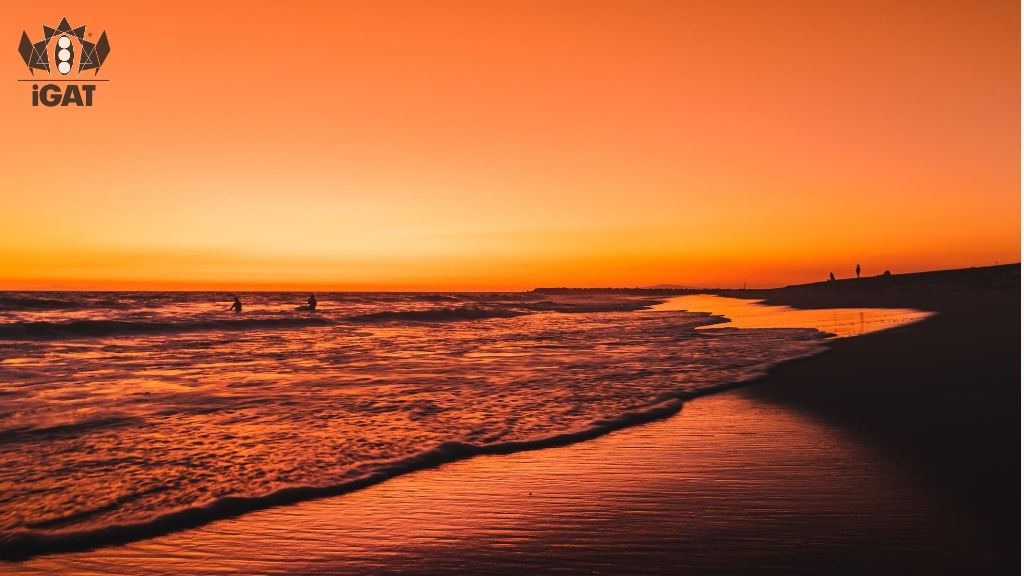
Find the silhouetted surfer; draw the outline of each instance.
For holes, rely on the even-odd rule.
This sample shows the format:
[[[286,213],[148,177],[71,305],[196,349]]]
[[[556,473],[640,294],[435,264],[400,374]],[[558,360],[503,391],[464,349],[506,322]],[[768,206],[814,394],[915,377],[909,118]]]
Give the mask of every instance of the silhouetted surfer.
[[[242,304],[239,297],[235,296],[232,304],[229,310],[239,313],[242,311]]]
[[[300,306],[296,307],[296,310],[304,311],[308,311],[312,312],[316,310],[317,304],[317,300],[314,294],[310,294],[310,295],[305,306]]]

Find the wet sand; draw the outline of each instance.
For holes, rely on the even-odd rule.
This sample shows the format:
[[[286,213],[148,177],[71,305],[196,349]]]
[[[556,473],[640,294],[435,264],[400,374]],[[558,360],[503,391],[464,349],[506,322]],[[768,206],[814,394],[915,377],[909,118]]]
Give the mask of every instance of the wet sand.
[[[154,574],[235,573],[239,574],[508,573],[540,572],[573,574],[1016,573],[1018,565],[1019,336],[1019,266],[956,275],[885,278],[886,285],[873,281],[729,294],[802,308],[893,306],[941,312],[925,321],[833,342],[825,354],[780,367],[761,381],[741,389],[688,401],[680,415],[571,446],[508,455],[479,457],[404,476],[352,494],[258,512],[191,530],[125,545],[4,565],[5,573]]]
[[[856,279],[773,290],[720,292],[724,296],[761,299],[766,303],[810,309],[865,306],[914,307],[939,313],[921,323],[833,343],[826,354],[777,368],[771,377],[745,390],[751,398],[799,411],[847,432],[908,465],[919,478],[921,490],[968,519],[982,546],[983,565],[967,570],[976,573],[1018,573],[1020,522],[1019,509],[1020,457],[1020,264],[993,267]]]
[[[262,511],[195,530],[96,551],[37,558],[12,567],[17,574],[194,574],[199,566],[203,573],[238,574],[519,574],[531,572],[579,574],[759,573],[784,574],[819,571],[861,573],[881,566],[906,571],[940,571],[945,566],[965,566],[977,562],[963,520],[919,494],[911,471],[844,433],[790,409],[755,401],[738,391],[693,400],[676,417],[563,448],[471,459],[416,473],[347,495]]]

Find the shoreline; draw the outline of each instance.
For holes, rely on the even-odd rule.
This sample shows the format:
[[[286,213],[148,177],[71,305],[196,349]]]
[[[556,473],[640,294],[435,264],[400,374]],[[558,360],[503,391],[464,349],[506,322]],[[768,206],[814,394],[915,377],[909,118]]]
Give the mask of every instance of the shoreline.
[[[777,368],[771,377],[743,391],[754,399],[796,409],[848,431],[911,465],[921,477],[922,487],[970,518],[991,547],[988,552],[995,566],[1015,566],[1019,559],[1019,461],[1020,343],[1020,264],[987,268],[841,281],[834,287],[823,283],[740,295],[733,291],[719,292],[724,296],[763,298],[766,303],[809,309],[861,305],[867,301],[896,307],[912,303],[938,314],[914,324],[832,343],[826,354]],[[818,385],[827,378],[829,386]]]
[[[980,534],[996,543],[989,549],[973,549],[966,552],[971,561],[960,568],[1001,565],[1008,542],[991,539],[1008,526],[1008,514],[997,514],[989,508],[993,502],[983,494],[970,498],[971,483],[963,484],[967,477],[955,474],[950,481],[939,481],[936,475],[949,474],[965,461],[977,472],[978,464],[987,462],[992,453],[1006,450],[996,446],[973,457],[960,452],[991,432],[1009,427],[1003,422],[982,432],[970,427],[961,432],[961,444],[950,444],[954,435],[931,429],[932,440],[937,438],[948,454],[949,446],[956,448],[954,455],[945,462],[935,461],[931,452],[922,444],[926,438],[893,428],[894,419],[910,424],[911,431],[934,426],[958,410],[956,399],[943,395],[930,402],[931,415],[917,415],[907,410],[909,403],[927,392],[917,385],[894,390],[873,390],[876,397],[857,386],[867,375],[861,370],[866,360],[878,367],[874,358],[886,358],[886,367],[892,371],[910,356],[913,368],[903,367],[902,375],[924,370],[922,366],[930,361],[921,342],[944,341],[952,348],[980,340],[971,330],[977,323],[976,313],[980,310],[992,311],[1008,304],[1007,288],[986,289],[980,298],[973,288],[965,306],[961,281],[958,289],[943,295],[930,294],[928,305],[940,314],[921,322],[852,339],[840,339],[829,342],[824,353],[774,366],[767,375],[726,388],[744,387],[728,394],[802,413],[831,429],[840,429],[885,454],[899,460],[906,460],[918,494],[952,505],[943,514],[970,516],[976,525],[967,532]],[[878,290],[884,297],[864,297],[863,289],[837,291],[830,285],[824,295],[814,286],[764,291],[745,291],[742,297],[765,299],[765,304],[783,304],[798,308],[851,306],[900,299],[902,308],[913,295],[894,296],[888,286]],[[6,566],[29,568],[39,560],[46,564],[94,554],[103,557],[122,549],[146,548],[151,544],[167,540],[181,542],[223,523],[260,522],[256,517],[277,512],[287,516],[287,508],[275,508],[228,520],[219,520],[209,526],[159,537],[122,547],[106,547],[90,552],[39,557],[37,561],[10,564]],[[438,463],[430,467],[344,496],[348,498],[426,474],[439,475],[451,466],[469,466],[488,455],[448,464]],[[965,376],[964,357],[946,355],[940,358],[935,373],[947,373],[954,381]],[[985,373],[1003,395],[1010,393],[1004,381],[1006,367],[1001,364],[999,370],[991,370]],[[582,444],[575,444],[559,450],[570,450],[653,426],[649,425],[638,427],[633,426]],[[1005,337],[1007,330],[1019,340],[1019,331],[1007,323],[998,323],[992,337]],[[982,469],[984,478],[991,482],[993,472],[1005,473],[1008,466],[997,466],[997,470]],[[992,493],[996,500],[1008,497],[1006,487],[1001,484]],[[823,376],[832,379],[843,377],[839,385],[819,386]],[[300,508],[339,499],[333,497],[292,506]],[[515,454],[557,454],[557,449]],[[1019,315],[1019,270],[1017,266],[1017,310]],[[944,318],[938,331],[933,324]],[[891,385],[894,375],[883,378]],[[982,337],[981,343],[995,344]],[[656,425],[679,418],[658,421]],[[716,394],[695,401],[721,396]],[[928,480],[937,480],[933,487]]]
[[[679,413],[685,404],[696,399],[750,385],[757,382],[779,366],[809,358],[805,355],[785,359],[769,368],[765,373],[692,392],[680,391],[665,392],[652,399],[651,403],[611,418],[591,422],[588,426],[537,438],[481,444],[450,440],[433,448],[392,461],[383,462],[369,472],[346,478],[334,484],[290,486],[270,493],[252,496],[229,496],[204,505],[178,509],[139,523],[109,525],[94,529],[64,532],[27,531],[12,534],[0,541],[0,563],[16,563],[40,557],[85,552],[124,545],[202,528],[212,523],[238,518],[265,510],[296,505],[315,500],[340,497],[415,473],[483,456],[506,455],[570,446],[605,436],[609,434],[669,418]],[[706,323],[697,328],[717,328],[724,320],[712,313],[707,313]],[[825,345],[812,354],[822,354]]]
[[[890,569],[957,574],[984,561],[976,549],[973,534],[956,514],[920,492],[906,466],[848,435],[797,411],[752,399],[741,389],[696,398],[674,416],[556,449],[481,456],[415,472],[349,494],[263,510],[184,532],[86,552],[43,556],[5,566],[14,574],[28,575],[66,572],[185,575],[198,571],[246,574],[477,574],[521,574],[525,570],[550,570],[571,574],[784,574],[811,573],[864,574]]]

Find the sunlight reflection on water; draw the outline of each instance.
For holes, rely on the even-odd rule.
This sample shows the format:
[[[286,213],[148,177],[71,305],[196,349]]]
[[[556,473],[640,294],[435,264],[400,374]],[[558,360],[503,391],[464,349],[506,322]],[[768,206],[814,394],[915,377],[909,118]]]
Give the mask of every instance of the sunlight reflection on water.
[[[690,295],[676,297],[648,309],[649,312],[684,311],[705,312],[729,318],[730,322],[700,327],[704,330],[726,328],[754,329],[759,328],[811,328],[840,337],[849,337],[892,328],[929,318],[933,313],[910,309],[886,308],[853,308],[795,309],[787,306],[765,305],[759,300],[750,300],[707,295]]]

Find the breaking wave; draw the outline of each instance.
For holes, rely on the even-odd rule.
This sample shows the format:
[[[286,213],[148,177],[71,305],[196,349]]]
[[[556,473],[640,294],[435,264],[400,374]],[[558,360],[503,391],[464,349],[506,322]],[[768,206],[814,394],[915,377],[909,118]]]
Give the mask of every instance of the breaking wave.
[[[331,320],[315,317],[300,317],[298,318],[271,318],[195,321],[138,321],[116,320],[77,320],[62,322],[39,321],[35,322],[16,322],[0,325],[0,340],[44,339],[55,339],[152,334],[163,334],[210,330],[238,330],[288,328],[332,325]]]
[[[208,293],[54,293],[44,299],[100,304],[73,310],[0,311],[0,341],[0,365],[0,484],[10,488],[0,496],[0,559],[17,559],[144,539],[268,507],[345,493],[412,471],[482,454],[502,454],[568,444],[677,413],[686,399],[751,380],[781,362],[822,351],[822,334],[813,330],[696,330],[723,321],[721,317],[691,312],[630,313],[653,303],[650,298],[503,294],[338,294],[322,297],[316,314],[296,311],[297,294],[244,294],[245,313],[226,313],[223,295]],[[124,335],[150,335],[144,338],[106,339]],[[169,337],[194,330],[199,337]],[[237,338],[216,333],[235,330]]]
[[[22,311],[37,310],[63,310],[76,309],[81,307],[80,303],[67,300],[52,299],[48,298],[32,297],[0,296],[0,310]]]
[[[0,559],[17,560],[47,554],[85,550],[130,542],[201,526],[217,520],[228,518],[271,507],[292,504],[307,500],[340,495],[370,486],[404,474],[475,456],[506,454],[568,445],[597,437],[616,430],[668,417],[681,411],[684,400],[697,394],[676,393],[667,395],[648,407],[597,421],[586,427],[577,430],[529,440],[497,442],[486,444],[458,441],[448,441],[418,454],[388,462],[357,467],[344,481],[324,486],[290,486],[267,494],[255,496],[230,496],[216,499],[205,504],[176,510],[142,522],[100,526],[95,528],[66,531],[28,529],[9,533],[0,538]],[[49,522],[40,526],[57,525],[72,518]],[[77,513],[76,517],[89,514]]]

